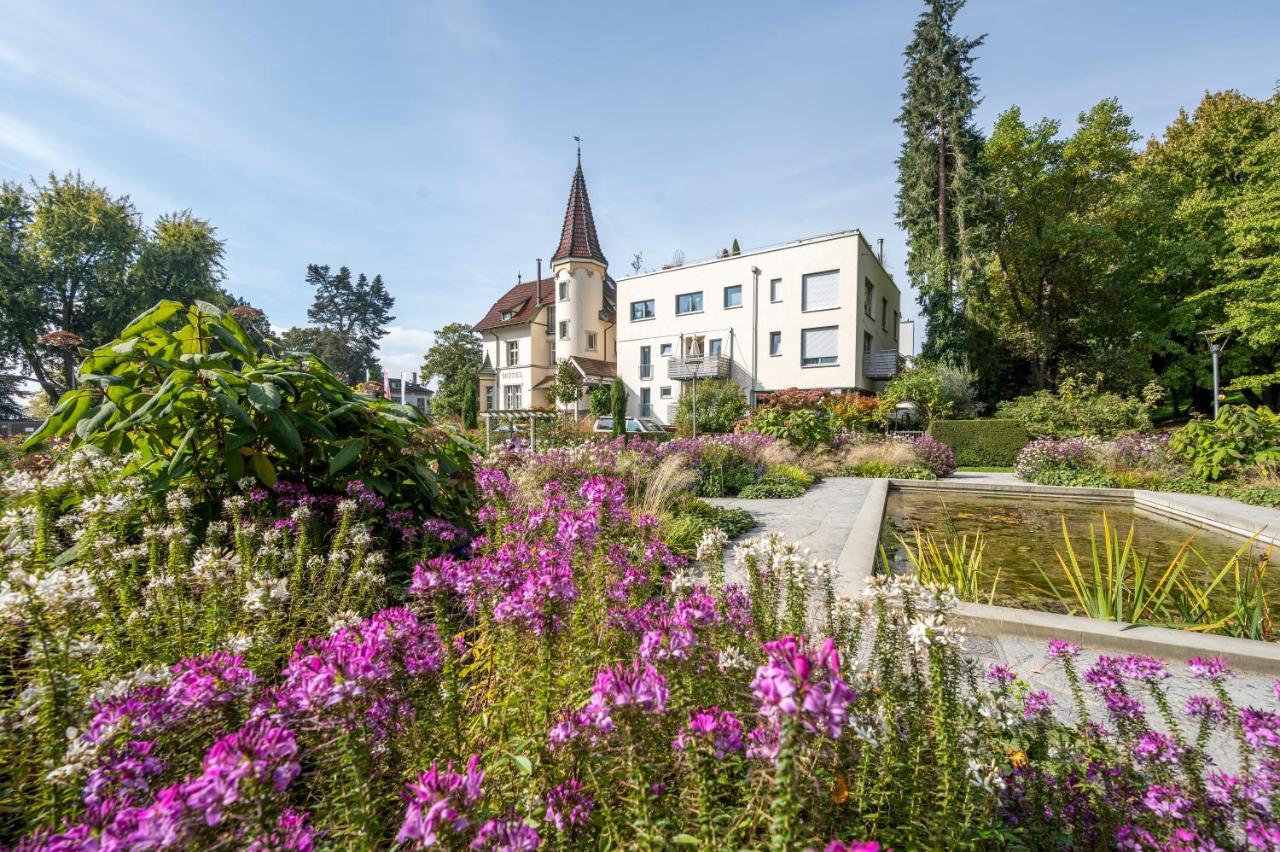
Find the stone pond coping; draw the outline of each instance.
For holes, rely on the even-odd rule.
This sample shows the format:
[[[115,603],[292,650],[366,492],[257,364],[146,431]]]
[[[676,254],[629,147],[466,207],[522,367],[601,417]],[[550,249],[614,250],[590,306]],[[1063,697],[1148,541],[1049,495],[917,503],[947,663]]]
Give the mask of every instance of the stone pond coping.
[[[1091,498],[1137,506],[1159,515],[1247,537],[1259,532],[1258,541],[1280,545],[1280,512],[1253,507],[1220,498],[1130,490],[1102,488],[1072,488],[1005,482],[959,482],[879,479],[874,482],[857,515],[835,566],[836,594],[848,597],[860,596],[867,580],[875,570],[888,489],[959,493],[978,496],[1023,497],[1033,499]],[[1065,639],[1088,648],[1100,648],[1180,659],[1198,656],[1224,656],[1236,667],[1268,675],[1280,675],[1280,644],[1152,626],[1131,626],[1121,623],[1020,608],[961,602],[956,613],[957,621],[974,634],[987,636],[1012,635],[1038,640]]]

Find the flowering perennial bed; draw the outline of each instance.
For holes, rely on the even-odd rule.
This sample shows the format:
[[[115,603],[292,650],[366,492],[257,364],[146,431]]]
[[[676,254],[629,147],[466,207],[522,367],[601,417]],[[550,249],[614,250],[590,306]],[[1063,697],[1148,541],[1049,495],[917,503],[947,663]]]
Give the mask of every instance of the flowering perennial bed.
[[[1223,686],[1230,673],[1224,660],[1192,661],[1206,688],[1183,709],[1173,707],[1160,685],[1168,672],[1157,659],[1105,657],[1081,673],[1073,645],[1051,642],[1048,663],[1066,668],[1075,706],[1061,709],[1003,667],[976,672],[947,616],[955,597],[904,578],[876,580],[858,602],[835,601],[827,566],[811,563],[798,546],[767,537],[742,544],[722,563],[723,535],[707,534],[696,564],[670,552],[628,485],[626,470],[567,451],[552,480],[543,476],[549,456],[518,458],[476,472],[484,505],[470,540],[448,523],[388,512],[357,486],[342,500],[297,488],[251,489],[205,516],[179,494],[156,506],[113,477],[108,459],[9,483],[0,643],[4,666],[0,761],[2,839],[24,849],[415,847],[494,849],[637,847],[820,849],[929,848],[1279,848],[1275,795],[1280,756],[1280,718],[1272,709],[1236,708]],[[1236,740],[1240,764],[1229,773],[1210,764],[1205,747],[1216,736]],[[1104,696],[1107,718],[1087,718],[1084,690]],[[1150,728],[1144,701],[1164,724]]]

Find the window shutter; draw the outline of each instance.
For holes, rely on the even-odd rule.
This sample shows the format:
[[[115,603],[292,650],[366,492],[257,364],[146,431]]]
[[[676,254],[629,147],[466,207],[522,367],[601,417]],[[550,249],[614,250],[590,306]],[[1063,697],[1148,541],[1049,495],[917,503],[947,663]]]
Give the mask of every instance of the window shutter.
[[[834,270],[827,272],[808,274],[803,277],[802,309],[807,311],[839,307],[839,270]]]
[[[811,359],[834,358],[838,357],[838,327],[830,327],[802,330],[802,340],[803,358],[807,361]]]

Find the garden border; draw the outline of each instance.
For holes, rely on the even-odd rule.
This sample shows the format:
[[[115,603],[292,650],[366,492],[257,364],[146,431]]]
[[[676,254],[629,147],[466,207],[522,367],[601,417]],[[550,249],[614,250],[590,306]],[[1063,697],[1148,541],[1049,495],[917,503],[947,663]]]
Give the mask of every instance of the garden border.
[[[961,602],[956,611],[957,620],[975,634],[992,637],[1010,635],[1041,640],[1060,638],[1088,647],[1185,659],[1192,656],[1226,656],[1237,667],[1268,675],[1280,675],[1280,644],[1152,626],[1133,627],[1116,622],[1010,607]],[[949,492],[995,496],[1023,495],[1034,498],[1101,498],[1114,503],[1130,503],[1155,514],[1244,536],[1254,535],[1255,530],[1245,527],[1247,512],[1237,516],[1218,508],[1206,516],[1204,504],[1188,500],[1179,505],[1182,495],[1124,489],[1045,486],[1020,483],[975,483],[878,479],[869,491],[837,562],[835,583],[838,595],[853,597],[859,595],[874,570],[889,489]],[[1258,539],[1266,544],[1280,544],[1280,526]]]

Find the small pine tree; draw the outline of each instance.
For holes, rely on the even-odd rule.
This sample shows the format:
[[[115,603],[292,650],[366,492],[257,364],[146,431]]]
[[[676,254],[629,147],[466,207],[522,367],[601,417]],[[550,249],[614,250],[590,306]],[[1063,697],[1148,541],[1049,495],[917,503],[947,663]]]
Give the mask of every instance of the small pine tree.
[[[477,382],[471,382],[465,386],[463,393],[462,410],[462,424],[465,429],[476,429],[478,422],[478,397]]]
[[[612,383],[610,397],[612,420],[612,436],[615,438],[625,433],[627,402],[627,392],[625,384],[621,378],[615,378]]]
[[[739,243],[736,237],[732,243],[731,252],[732,256],[737,256],[741,254]]]

